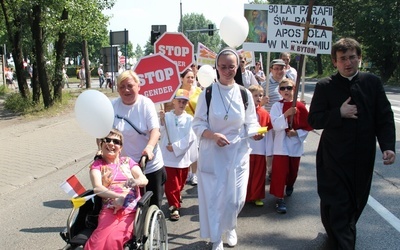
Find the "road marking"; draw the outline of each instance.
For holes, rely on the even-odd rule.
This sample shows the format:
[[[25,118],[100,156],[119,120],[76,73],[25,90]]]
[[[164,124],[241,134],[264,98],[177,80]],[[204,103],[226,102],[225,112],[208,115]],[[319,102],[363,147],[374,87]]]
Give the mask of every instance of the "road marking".
[[[368,202],[367,204],[373,209],[384,219],[391,225],[399,232],[400,232],[400,219],[398,218],[394,215],[387,209],[371,196],[369,196]],[[396,117],[398,114],[394,112],[394,118],[396,122],[396,123],[400,123],[400,119]],[[395,111],[400,111],[400,107],[394,106],[392,104],[392,110]],[[306,96],[310,98],[314,95],[310,94],[304,93],[304,96]],[[391,103],[396,102],[400,102],[400,101],[395,100],[391,99],[390,100]]]
[[[396,123],[400,124],[400,117],[399,119],[400,114],[395,112],[396,111],[400,112],[400,107],[394,106],[392,104],[392,108],[394,115],[394,119]],[[304,96],[307,97],[312,98],[313,95],[312,94],[304,93]],[[390,100],[392,102],[396,100]],[[309,110],[309,103],[307,107],[308,107]]]
[[[400,104],[400,101],[392,99],[389,99],[390,102],[399,102]]]
[[[392,105],[392,110],[399,111],[400,111],[400,107],[397,107]]]
[[[383,218],[399,232],[400,232],[400,220],[371,196],[369,196],[368,203],[368,205],[372,208]]]

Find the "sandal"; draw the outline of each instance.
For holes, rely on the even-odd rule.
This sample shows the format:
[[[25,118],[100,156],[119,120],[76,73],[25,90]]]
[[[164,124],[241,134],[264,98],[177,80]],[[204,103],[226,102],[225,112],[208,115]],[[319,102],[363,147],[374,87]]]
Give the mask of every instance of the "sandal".
[[[254,202],[256,206],[263,206],[264,204],[265,203],[261,200],[255,200]]]
[[[180,217],[179,212],[179,210],[175,208],[170,212],[170,220],[173,221],[178,221]]]

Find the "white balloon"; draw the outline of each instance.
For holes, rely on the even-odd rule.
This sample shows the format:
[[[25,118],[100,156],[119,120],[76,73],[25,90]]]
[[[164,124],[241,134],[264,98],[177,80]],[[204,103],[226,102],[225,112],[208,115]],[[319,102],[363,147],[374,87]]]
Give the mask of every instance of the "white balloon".
[[[78,123],[83,130],[92,136],[96,138],[102,138],[108,135],[113,126],[114,118],[114,110],[111,102],[107,96],[100,92],[96,90],[87,90],[80,94],[77,99],[75,105],[75,113]]]
[[[216,75],[215,70],[209,65],[204,65],[202,66],[201,66],[197,73],[197,77],[199,82],[201,86],[205,88],[209,86],[213,82],[215,81]]]
[[[236,16],[228,15],[223,18],[220,25],[220,34],[222,38],[226,44],[233,48],[235,48],[239,46],[244,42],[248,35],[249,30],[249,26],[247,20],[244,16],[239,16],[241,15]]]

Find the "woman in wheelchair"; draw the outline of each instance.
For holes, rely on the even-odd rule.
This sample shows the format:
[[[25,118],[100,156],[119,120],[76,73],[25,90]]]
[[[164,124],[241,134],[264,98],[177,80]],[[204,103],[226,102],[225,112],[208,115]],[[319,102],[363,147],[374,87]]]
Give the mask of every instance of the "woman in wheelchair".
[[[138,164],[128,157],[120,157],[120,153],[123,145],[123,135],[117,130],[113,128],[107,137],[100,139],[100,145],[102,153],[100,158],[94,161],[90,168],[90,177],[93,187],[94,193],[101,197],[103,204],[98,219],[98,226],[85,244],[84,250],[99,249],[123,249],[124,244],[132,237],[137,202],[140,200],[140,192],[139,188],[147,185],[148,181]]]

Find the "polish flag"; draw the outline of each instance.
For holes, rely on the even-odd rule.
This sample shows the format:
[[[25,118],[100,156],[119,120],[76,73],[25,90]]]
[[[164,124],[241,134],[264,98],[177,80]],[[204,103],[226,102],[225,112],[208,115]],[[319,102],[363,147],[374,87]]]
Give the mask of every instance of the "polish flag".
[[[75,197],[84,193],[86,190],[80,182],[76,177],[75,175],[70,176],[67,180],[60,184],[60,187],[68,194],[72,197]]]

